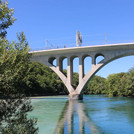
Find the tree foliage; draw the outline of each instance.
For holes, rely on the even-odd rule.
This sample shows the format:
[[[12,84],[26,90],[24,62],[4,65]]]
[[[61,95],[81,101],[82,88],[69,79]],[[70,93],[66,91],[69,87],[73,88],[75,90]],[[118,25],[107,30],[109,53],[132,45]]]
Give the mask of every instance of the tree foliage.
[[[12,25],[16,19],[13,17],[14,9],[10,8],[12,9],[9,9],[8,4],[8,3],[6,0],[5,2],[1,0],[0,1],[0,37],[3,38],[6,36],[7,32],[8,31],[6,31],[8,27]]]
[[[63,83],[60,79],[51,69],[44,65],[36,62],[32,62],[30,63],[29,64],[29,68],[30,68],[27,79],[26,80],[26,94],[32,96],[39,95],[37,96],[42,95],[54,95],[63,94],[67,94],[68,91],[67,90]]]
[[[29,119],[27,116],[27,112],[28,112],[32,111],[32,107],[29,99],[25,97],[26,78],[29,71],[29,66],[28,66],[30,55],[28,52],[28,50],[29,52],[28,43],[23,32],[17,35],[18,39],[18,43],[14,41],[10,43],[6,38],[7,28],[11,25],[12,25],[15,19],[14,20],[13,13],[13,9],[9,9],[7,1],[5,2],[1,0],[0,1],[0,134],[35,134],[38,132],[38,128],[35,127],[36,123],[36,119]]]
[[[134,96],[134,71],[130,71],[132,72],[125,73],[121,73],[109,75],[106,81],[106,88],[105,93],[109,95],[110,96]]]
[[[131,69],[130,71],[126,73],[122,72],[122,73],[113,74],[109,75],[106,79],[99,76],[94,76],[92,80],[87,84],[87,86],[84,91],[85,94],[104,94],[110,96],[134,96],[134,69]]]
[[[18,34],[18,42],[15,42],[9,43],[5,38],[0,45],[1,47],[0,56],[0,99],[1,97],[0,106],[0,133],[4,134],[8,133],[7,134],[11,133],[12,134],[17,133],[21,134],[26,133],[36,134],[38,129],[34,127],[36,123],[36,119],[28,119],[27,116],[27,112],[28,112],[32,111],[32,107],[30,103],[30,99],[25,98],[24,92],[25,94],[26,81],[27,75],[29,71],[29,66],[28,66],[30,55],[28,52],[29,50],[27,41],[26,41],[24,33],[23,32]]]
[[[1,45],[0,62],[0,95],[4,95],[1,93],[5,92],[6,94],[19,92],[21,91],[22,93],[23,89],[22,89],[25,83],[26,74],[28,73],[28,65],[30,54],[28,54],[29,49],[28,48],[28,44],[26,41],[24,33],[23,32],[18,34],[18,42],[13,42],[10,44],[7,40],[3,40],[3,43],[0,44]],[[19,87],[19,88],[17,91],[16,89]]]
[[[28,65],[31,66],[28,68],[31,68],[28,74],[28,76],[26,80],[26,85],[27,91],[26,89],[26,94],[32,96],[37,95],[35,96],[42,95],[58,95],[62,93],[64,94],[68,94],[68,92],[62,81],[60,79],[51,69],[46,66],[36,62],[32,62]],[[129,72],[125,73],[112,74],[110,75],[106,78],[104,78],[100,76],[94,76],[87,84],[84,90],[83,91],[84,94],[104,94],[110,96],[134,96],[134,69],[131,69]],[[78,80],[79,75],[78,73],[74,73],[73,76],[73,87],[76,88],[78,84],[79,78]],[[65,76],[67,72],[66,70],[65,70],[64,71]]]
[[[105,78],[99,76],[95,76],[91,79],[90,83],[89,81],[84,91],[84,94],[103,94],[105,89]]]

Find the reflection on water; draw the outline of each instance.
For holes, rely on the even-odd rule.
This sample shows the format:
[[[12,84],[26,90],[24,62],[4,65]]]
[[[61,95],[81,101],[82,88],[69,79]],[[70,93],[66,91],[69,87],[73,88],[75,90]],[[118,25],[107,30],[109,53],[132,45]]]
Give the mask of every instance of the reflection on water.
[[[90,118],[87,113],[88,109],[87,108],[83,102],[84,101],[76,100],[74,101],[67,101],[63,110],[60,118],[58,122],[58,124],[55,130],[54,134],[75,134],[73,133],[81,134],[85,134],[85,133],[88,129],[88,133],[89,131],[93,134],[100,134],[101,132],[97,126]]]
[[[83,101],[68,101],[68,97],[63,96],[58,97],[54,96],[49,98],[45,97],[41,99],[34,99],[32,100],[32,104],[34,108],[34,112],[30,113],[30,117],[33,117],[38,119],[37,126],[38,124],[39,130],[39,134],[134,134],[134,98],[116,97],[111,97],[111,98],[100,95],[87,95],[86,97],[85,95]]]

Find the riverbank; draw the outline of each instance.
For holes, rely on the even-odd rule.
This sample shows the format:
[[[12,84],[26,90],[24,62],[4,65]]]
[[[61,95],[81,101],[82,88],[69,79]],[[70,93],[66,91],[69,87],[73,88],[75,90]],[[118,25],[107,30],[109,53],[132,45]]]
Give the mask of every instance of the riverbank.
[[[28,97],[31,99],[38,99],[51,98],[60,98],[58,97],[63,98],[68,98],[68,95],[55,95],[57,96],[52,95],[50,96],[38,96]]]

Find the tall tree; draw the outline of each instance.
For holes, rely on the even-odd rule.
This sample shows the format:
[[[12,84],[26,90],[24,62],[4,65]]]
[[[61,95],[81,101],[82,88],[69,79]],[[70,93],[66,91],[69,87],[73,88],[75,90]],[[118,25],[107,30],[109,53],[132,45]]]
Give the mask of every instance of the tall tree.
[[[39,131],[38,130],[35,126],[36,124],[36,120],[34,119],[28,119],[27,114],[28,111],[29,113],[32,109],[32,107],[29,99],[25,98],[24,92],[26,83],[25,79],[26,79],[29,70],[28,66],[30,55],[28,52],[29,51],[28,44],[28,43],[23,32],[18,34],[17,36],[18,38],[18,42],[11,42],[10,44],[8,40],[6,40],[6,35],[7,31],[6,30],[9,26],[13,24],[14,20],[15,20],[13,16],[13,9],[9,9],[7,1],[5,2],[0,0],[0,134],[30,134],[35,134]]]
[[[25,93],[26,78],[29,71],[28,65],[30,56],[28,52],[28,44],[23,33],[18,34],[18,42],[12,42],[11,44],[7,41],[3,41],[0,56],[0,95],[1,99],[0,104],[0,132],[3,134],[10,133],[12,134],[17,133],[21,134],[25,133],[30,134],[28,133],[36,134],[38,129],[34,127],[36,123],[36,120],[27,118],[27,112],[28,112],[32,111],[32,107],[29,99],[25,98],[24,91]]]

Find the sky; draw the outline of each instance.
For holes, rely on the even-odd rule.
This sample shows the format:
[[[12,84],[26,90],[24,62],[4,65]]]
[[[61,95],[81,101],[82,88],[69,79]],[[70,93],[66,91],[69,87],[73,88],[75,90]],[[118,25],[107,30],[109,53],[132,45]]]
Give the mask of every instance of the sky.
[[[67,47],[72,47],[76,46],[76,31],[78,30],[82,33],[83,46],[104,45],[105,43],[105,33],[106,35],[107,44],[126,43],[134,42],[134,0],[74,0],[32,0],[8,0],[9,7],[15,9],[14,15],[17,19],[12,26],[8,29],[8,33],[7,38],[10,40],[16,40],[16,33],[19,32],[24,31],[30,46],[31,50],[36,50],[50,48],[54,48],[66,46]],[[123,72],[127,72],[130,68],[134,67],[134,56],[129,56],[114,61],[110,63],[101,69],[97,74],[103,77],[107,77],[109,74]],[[89,62],[87,58],[85,65],[86,65],[86,72],[87,72],[90,60]],[[77,72],[79,67],[75,66],[73,71]],[[77,59],[75,60],[76,64],[78,64]],[[45,43],[47,39],[47,44]]]

